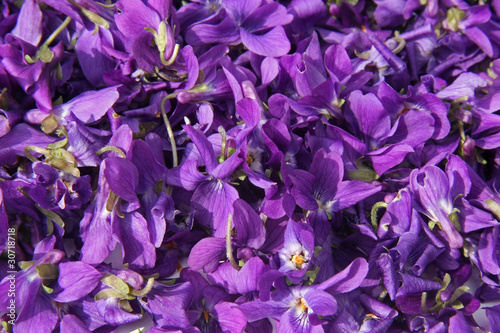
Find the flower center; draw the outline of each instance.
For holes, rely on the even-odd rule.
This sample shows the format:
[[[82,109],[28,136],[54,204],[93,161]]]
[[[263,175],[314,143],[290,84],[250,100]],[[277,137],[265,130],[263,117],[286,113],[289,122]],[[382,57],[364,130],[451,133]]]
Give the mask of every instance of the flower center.
[[[290,260],[296,265],[297,269],[301,269],[304,264],[308,262],[304,257],[304,255],[303,254],[300,254],[296,255],[292,255],[291,259]]]

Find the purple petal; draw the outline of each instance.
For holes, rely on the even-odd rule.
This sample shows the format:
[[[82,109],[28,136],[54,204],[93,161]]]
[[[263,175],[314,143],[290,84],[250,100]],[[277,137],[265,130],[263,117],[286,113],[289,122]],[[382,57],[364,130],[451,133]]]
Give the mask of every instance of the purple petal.
[[[72,314],[67,314],[65,315],[64,315],[60,323],[60,330],[63,332],[88,333],[90,333],[90,331],[82,321],[76,316]]]
[[[80,260],[86,263],[96,265],[102,263],[115,247],[116,242],[112,237],[112,232],[111,223],[112,213],[105,210],[105,204],[98,210],[94,211],[96,204],[92,203],[87,209],[81,222],[80,223],[80,233],[83,240],[84,244],[81,250],[81,256]]]
[[[266,272],[270,270],[269,266],[265,265],[262,260],[258,257],[253,257],[246,262],[238,273],[238,278],[236,281],[236,286],[238,293],[243,294],[259,290],[259,286],[258,283],[262,275]]]
[[[139,320],[142,316],[142,314],[134,312],[130,313],[122,309],[119,303],[120,299],[116,298],[109,298],[105,299],[96,301],[99,314],[103,317],[105,322],[113,326],[117,326],[125,324]]]
[[[188,315],[186,309],[192,301],[192,284],[188,282],[170,286],[155,282],[153,288],[146,296],[139,299],[142,307],[153,316],[154,320],[159,326],[166,327],[185,327],[189,325]]]
[[[242,303],[239,308],[245,316],[249,322],[252,322],[269,317],[277,319],[284,313],[288,310],[288,305],[281,302],[272,300],[265,302],[258,300]]]
[[[56,326],[58,319],[57,313],[48,295],[40,292],[31,300],[29,306],[25,306],[21,316],[21,313],[15,323],[15,330],[19,332],[31,332],[50,333]]]
[[[388,139],[387,143],[405,143],[413,147],[415,147],[427,141],[433,134],[435,130],[433,126],[435,122],[431,114],[425,112],[414,110],[409,110],[409,111],[401,115],[398,119],[395,125],[396,129],[395,133]]]
[[[338,191],[334,199],[330,209],[334,212],[337,212],[349,207],[380,191],[383,187],[357,180],[352,181],[343,181],[339,187]]]
[[[35,129],[25,123],[21,123],[13,127],[10,132],[3,136],[0,142],[0,163],[3,165],[10,165],[16,163],[16,155],[20,156],[24,156],[24,148],[29,145],[32,145],[40,147],[45,147],[49,144],[53,143],[57,139],[47,135],[42,132]]]
[[[237,232],[237,240],[246,245],[255,249],[259,249],[265,241],[266,232],[262,221],[250,205],[243,200],[237,199],[233,204],[234,211],[233,220],[233,224]]]
[[[449,332],[457,332],[470,333],[474,333],[474,331],[469,323],[466,319],[461,311],[457,311],[456,315],[452,316],[449,321]]]
[[[372,164],[374,170],[376,171],[378,175],[381,175],[388,171],[388,170],[402,162],[407,154],[414,152],[413,148],[410,145],[403,143],[386,146],[366,154],[367,158]]]
[[[264,34],[258,35],[253,34],[243,29],[240,29],[240,34],[242,42],[249,50],[257,54],[268,57],[279,57],[287,54],[290,50],[290,43],[282,26],[277,26]]]
[[[221,302],[216,304],[214,308],[217,318],[217,320],[221,328],[225,332],[238,333],[243,331],[246,325],[247,321],[245,317],[241,311],[236,304],[228,302]]]
[[[336,152],[331,152],[327,153],[322,149],[315,154],[310,171],[314,178],[313,188],[314,187],[315,198],[324,202],[331,200],[335,196],[344,174],[344,168],[341,156]]]
[[[260,71],[261,69],[262,77],[262,85],[267,85],[276,78],[279,72],[279,67],[278,60],[277,60],[273,57],[267,57],[262,61]]]
[[[369,267],[367,261],[363,258],[356,258],[352,263],[343,270],[335,275],[329,279],[318,285],[320,290],[325,290],[333,294],[339,294],[348,292],[353,290],[359,287],[363,282],[368,272]]]
[[[479,87],[484,87],[487,83],[485,79],[476,74],[467,72],[462,74],[450,85],[436,93],[436,96],[442,99],[454,100],[460,98],[465,97],[474,98],[474,90]]]
[[[331,77],[334,76],[340,81],[341,81],[352,73],[352,68],[351,61],[344,47],[339,44],[336,45],[331,45],[325,52],[324,60],[326,69]]]
[[[222,238],[217,238],[209,237],[201,240],[193,247],[190,253],[188,260],[188,264],[191,269],[196,270],[203,269],[207,273],[215,271],[219,265],[219,261],[222,259],[225,254],[226,250],[226,240]]]
[[[92,123],[102,118],[118,99],[119,95],[116,87],[110,87],[97,91],[88,91],[81,94],[67,103],[61,106],[63,114],[67,112],[71,112],[80,120],[85,123]]]
[[[433,290],[437,290],[441,288],[441,284],[439,282],[433,281],[428,280],[413,276],[414,275],[405,274],[401,273],[402,284],[397,292],[396,297],[404,296],[414,294],[420,294],[423,292],[427,292]]]
[[[232,45],[237,44],[240,39],[238,31],[238,27],[235,23],[229,16],[225,16],[221,21],[214,24],[204,23],[196,24],[186,32],[186,41],[191,45],[217,44]],[[222,10],[218,13],[224,15]]]
[[[490,328],[492,331],[492,333],[499,333],[500,331],[500,307],[498,304],[497,306],[486,308],[486,317],[487,317]]]
[[[35,0],[26,0],[22,6],[18,17],[16,26],[12,31],[13,35],[29,43],[34,46],[38,46],[42,36],[42,26],[43,14]]]
[[[206,171],[210,174],[216,167],[218,165],[213,147],[209,140],[206,137],[203,132],[192,127],[193,126],[185,125],[183,127],[187,134],[193,142],[198,151],[202,158],[205,163]]]
[[[390,299],[393,301],[397,291],[398,283],[396,279],[396,274],[395,267],[389,254],[383,253],[376,261],[382,275],[382,279],[389,295]]]
[[[217,167],[210,173],[214,178],[227,180],[231,175],[244,161],[244,160],[240,155],[239,151],[233,153],[228,159],[221,163],[217,165]]]
[[[197,164],[195,160],[187,160],[179,166],[168,170],[167,175],[167,183],[170,185],[177,186],[185,189],[188,191],[192,191],[196,189],[203,181],[207,179],[207,176],[198,171]]]
[[[125,214],[124,218],[116,218],[113,222],[113,228],[118,240],[122,245],[124,263],[129,263],[131,268],[149,268],[155,266],[156,256],[155,246],[151,242],[146,221],[142,215],[137,212],[134,212]]]
[[[213,180],[202,183],[196,190],[191,200],[191,207],[198,222],[203,225],[210,225],[215,231],[215,237],[224,237],[226,233],[226,229],[228,218],[230,213],[233,213],[233,204],[236,199],[238,199],[238,193],[234,187],[220,180]]]
[[[482,233],[480,237],[479,244],[478,254],[481,265],[481,269],[483,272],[496,275],[500,273],[500,267],[496,251],[497,246],[498,242],[498,237],[500,229],[499,227],[495,227],[487,230]]]
[[[240,23],[260,6],[263,0],[225,0],[223,4],[228,13],[234,21]]]
[[[106,48],[113,48],[113,37],[110,31],[106,29],[99,29],[97,33],[93,33],[93,31],[85,29],[79,37],[75,46],[75,50],[83,73],[89,82],[95,87],[101,86],[103,83],[103,74],[115,68],[115,64],[111,56],[107,55]]]
[[[372,150],[378,148],[381,141],[387,138],[390,131],[391,123],[389,115],[378,98],[374,94],[370,93],[363,95],[361,91],[358,90],[351,93],[348,99],[359,130],[365,137],[365,143],[367,143]]]
[[[96,287],[103,275],[102,273],[101,273],[91,266],[82,262],[77,261],[75,262],[67,262],[59,264],[58,288],[63,289],[54,297],[54,300],[64,303],[72,302],[82,298],[91,292]],[[58,289],[53,290],[57,293]]]
[[[118,28],[124,35],[130,38],[135,38],[145,32],[144,28],[148,27],[149,28],[157,29],[160,22],[160,18],[157,12],[144,4],[142,1],[136,0],[120,0],[117,7],[121,10],[115,16],[115,21]]]
[[[446,106],[441,99],[437,97],[433,94],[426,93],[424,94],[418,94],[414,96],[407,99],[404,104],[406,109],[411,110],[416,110],[425,111],[430,113],[434,119],[434,132],[432,136],[433,139],[442,139],[448,135],[451,127],[450,123],[448,119],[448,115],[449,107]]]
[[[303,296],[309,308],[312,309],[314,314],[324,316],[335,314],[337,311],[337,303],[334,297],[328,293],[322,290],[318,290],[314,288],[307,291]]]
[[[461,248],[463,245],[463,239],[449,217],[453,210],[453,201],[449,189],[449,180],[445,173],[437,167],[433,166],[428,166],[419,170],[414,170],[410,176],[410,187],[413,193],[424,209],[426,213],[432,221],[439,222],[452,248]]]
[[[139,177],[138,171],[134,164],[127,159],[115,157],[111,157],[105,159],[101,165],[101,170],[112,191],[118,196],[132,204],[138,204],[139,201],[135,192],[135,189],[138,183]]]
[[[291,193],[293,197],[297,203],[301,208],[313,211],[318,209],[318,203],[314,196],[314,192],[313,185],[315,181],[315,177],[307,171],[301,170],[296,170],[290,176],[294,184]]]
[[[464,34],[474,43],[480,47],[482,51],[488,55],[489,57],[493,57],[494,53],[493,47],[492,43],[490,39],[482,30],[477,27],[471,27],[464,30]]]
[[[246,16],[241,25],[242,28],[250,32],[258,32],[272,27],[286,25],[293,20],[293,15],[287,14],[287,10],[284,6],[280,4],[275,2],[271,2],[263,5],[253,11],[250,15]]]

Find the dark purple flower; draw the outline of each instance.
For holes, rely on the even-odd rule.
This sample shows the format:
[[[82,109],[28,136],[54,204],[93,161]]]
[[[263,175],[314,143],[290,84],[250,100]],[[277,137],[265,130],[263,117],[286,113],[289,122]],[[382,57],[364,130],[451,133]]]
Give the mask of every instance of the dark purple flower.
[[[186,36],[186,40],[191,44],[197,45],[221,43],[227,45],[235,45],[241,43],[251,51],[257,54],[264,56],[278,57],[287,53],[290,49],[290,44],[282,26],[292,22],[293,16],[286,13],[286,8],[282,5],[275,2],[264,3],[260,0],[253,0],[244,2],[233,0],[227,0],[222,2],[223,10],[205,20],[191,26]]]
[[[368,270],[368,263],[363,259],[359,258],[354,261],[344,270],[333,276],[329,279],[318,285],[308,286],[298,286],[290,287],[283,283],[276,284],[276,290],[272,292],[272,298],[266,302],[259,300],[247,302],[239,306],[247,318],[250,323],[263,318],[270,317],[280,321],[277,332],[315,332],[321,329],[321,325],[325,322],[319,317],[335,314],[337,310],[337,303],[333,295],[345,293],[357,288],[362,282]]]
[[[149,1],[147,5],[139,0],[120,0],[117,4],[118,11],[115,15],[115,21],[118,28],[125,38],[123,41],[136,60],[140,68],[148,72],[155,73],[155,66],[159,68],[170,65],[175,61],[179,47],[176,43],[172,26],[173,22],[170,1]],[[155,46],[151,46],[153,41]]]

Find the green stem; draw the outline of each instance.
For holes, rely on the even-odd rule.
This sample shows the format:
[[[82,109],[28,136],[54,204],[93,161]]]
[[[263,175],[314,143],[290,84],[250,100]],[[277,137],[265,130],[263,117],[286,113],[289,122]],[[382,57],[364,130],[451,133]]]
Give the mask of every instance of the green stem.
[[[227,151],[226,147],[227,143],[227,137],[225,129],[224,130],[223,126],[219,126],[218,129],[219,134],[220,132],[221,138],[221,149],[220,158],[223,162],[224,161],[227,159]]]
[[[111,151],[116,153],[122,158],[126,158],[126,154],[119,148],[114,146],[105,146],[96,152],[96,153],[98,156],[104,153],[105,152]]]
[[[377,213],[380,208],[387,208],[388,204],[382,201],[381,202],[377,202],[373,207],[371,211],[371,223],[374,230],[376,233],[378,230],[378,224],[377,217]]]
[[[47,149],[39,147],[33,145],[29,145],[24,148],[24,152],[26,156],[30,161],[35,162],[39,160],[30,153],[33,152],[39,153],[45,155],[45,156],[50,155],[50,153]]]
[[[231,240],[232,228],[232,214],[229,214],[227,225],[226,236],[226,254],[228,259],[231,264],[236,270],[240,269],[239,265],[237,264],[233,256],[233,252]]]
[[[166,114],[164,103],[169,99],[175,98],[176,94],[169,94],[162,99],[160,107],[161,107],[161,114],[166,127],[171,146],[172,151],[173,163],[173,167],[176,167],[178,164],[178,160],[177,151],[174,134],[170,123]]]
[[[43,46],[49,46],[62,31],[68,26],[71,21],[71,17],[66,17],[66,18],[56,30],[52,32],[52,33],[42,45]]]

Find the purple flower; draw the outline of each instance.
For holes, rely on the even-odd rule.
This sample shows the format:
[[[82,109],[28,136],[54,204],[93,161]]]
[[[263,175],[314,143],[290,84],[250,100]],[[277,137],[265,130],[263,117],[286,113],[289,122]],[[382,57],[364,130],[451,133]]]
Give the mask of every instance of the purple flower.
[[[280,321],[276,332],[314,332],[320,330],[320,326],[325,322],[318,316],[328,316],[336,313],[337,309],[337,303],[333,295],[348,292],[358,287],[362,282],[368,270],[368,264],[364,259],[358,258],[345,269],[319,285],[289,287],[283,283],[276,284],[276,290],[272,292],[270,300],[266,301],[257,300],[245,303],[239,306],[239,309],[243,311],[249,322],[252,322],[263,318],[270,317]]]
[[[197,45],[221,43],[227,45],[235,45],[241,43],[251,51],[257,54],[264,56],[278,57],[287,53],[290,49],[290,44],[282,26],[292,22],[293,16],[286,13],[286,8],[282,5],[275,2],[264,3],[260,0],[253,0],[244,2],[233,0],[227,0],[222,2],[222,6],[224,10],[220,10],[216,15],[210,17],[205,20],[193,25],[188,31],[186,39],[189,43]]]
[[[243,161],[237,153],[232,154],[228,159],[219,164],[217,161],[213,147],[209,140],[205,137],[203,133],[190,126],[184,126],[185,130],[191,139],[199,154],[201,160],[204,164],[207,175],[200,173],[197,169],[197,161],[191,160],[186,161],[169,173],[168,184],[179,186],[189,190],[194,191],[191,201],[191,206],[195,217],[201,225],[209,225],[214,231],[215,237],[223,237],[226,233],[226,227],[229,214],[233,213],[233,203],[238,197],[238,193],[229,183],[230,176]]]
[[[149,1],[147,5],[139,0],[121,0],[116,4],[119,11],[115,15],[115,21],[119,30],[125,37],[123,42],[134,56],[140,68],[148,72],[155,73],[155,66],[159,68],[171,65],[176,58],[179,46],[176,43],[172,26],[173,22],[170,1]],[[156,47],[151,45],[153,40]]]
[[[289,220],[285,231],[284,246],[278,253],[281,266],[279,271],[285,273],[292,282],[297,283],[301,281],[310,265],[314,255],[314,237],[312,228],[308,224],[302,223],[298,223],[292,220]]]

